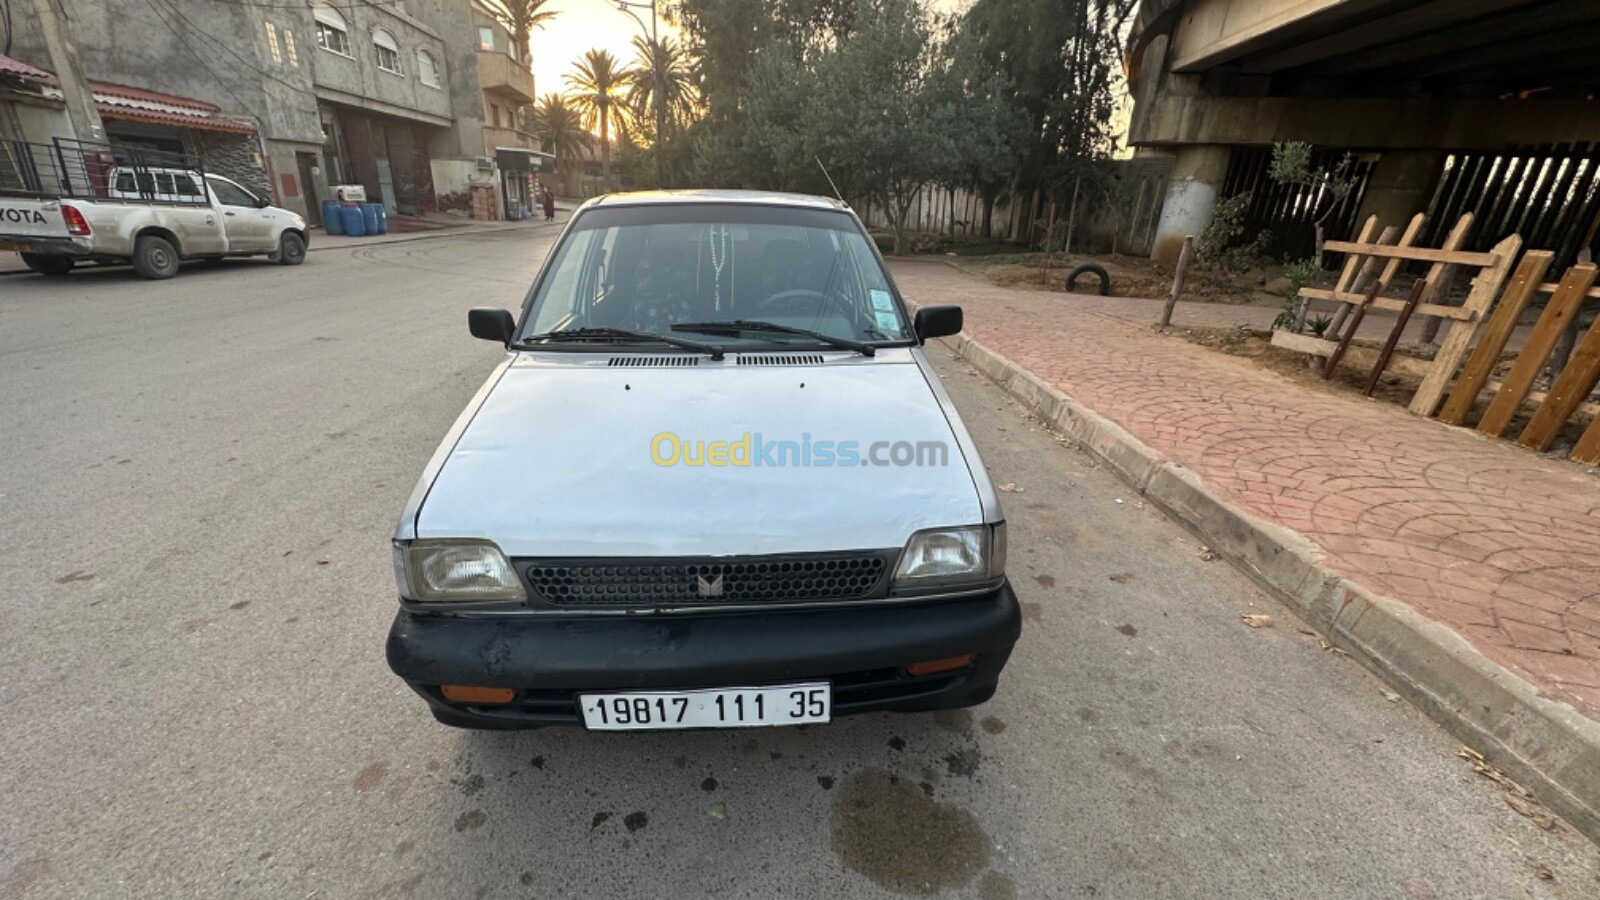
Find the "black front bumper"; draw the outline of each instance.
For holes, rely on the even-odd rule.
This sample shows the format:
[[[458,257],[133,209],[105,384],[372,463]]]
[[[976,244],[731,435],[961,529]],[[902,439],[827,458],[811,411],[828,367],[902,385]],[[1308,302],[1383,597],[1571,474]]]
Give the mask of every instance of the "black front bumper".
[[[742,613],[619,616],[452,616],[399,611],[386,642],[390,668],[423,696],[441,722],[481,728],[512,728],[579,723],[578,693],[613,690],[661,690],[752,686],[822,680],[832,683],[834,716],[881,710],[932,710],[976,705],[990,698],[1021,629],[1020,607],[1008,583],[991,593],[957,600],[862,607]],[[517,700],[502,706],[459,705],[446,701],[438,689],[443,683],[516,688]],[[906,665],[967,654],[977,655],[972,667],[918,678],[905,674]]]

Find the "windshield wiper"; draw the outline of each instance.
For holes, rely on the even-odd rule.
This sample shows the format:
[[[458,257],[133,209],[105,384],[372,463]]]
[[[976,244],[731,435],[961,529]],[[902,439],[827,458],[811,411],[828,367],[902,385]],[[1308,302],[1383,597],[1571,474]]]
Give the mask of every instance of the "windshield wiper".
[[[673,331],[687,331],[711,334],[735,335],[741,332],[765,332],[805,336],[834,347],[856,351],[867,357],[874,356],[876,348],[870,344],[811,330],[763,321],[737,319],[737,320],[679,323],[671,325]]]
[[[517,342],[519,346],[526,348],[529,344],[542,341],[554,342],[567,341],[633,341],[662,343],[707,354],[714,360],[723,360],[724,348],[718,345],[704,343],[674,336],[609,327],[582,327],[546,332],[530,335]]]

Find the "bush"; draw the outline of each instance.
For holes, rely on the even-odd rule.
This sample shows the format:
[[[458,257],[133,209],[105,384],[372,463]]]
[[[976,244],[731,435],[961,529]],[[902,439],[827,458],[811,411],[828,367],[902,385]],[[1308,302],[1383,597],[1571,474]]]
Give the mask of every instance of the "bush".
[[[1248,244],[1234,244],[1243,233],[1252,195],[1247,192],[1220,202],[1216,206],[1213,221],[1196,240],[1196,262],[1201,268],[1232,272],[1247,271],[1259,262],[1271,237],[1270,232],[1264,231]]]

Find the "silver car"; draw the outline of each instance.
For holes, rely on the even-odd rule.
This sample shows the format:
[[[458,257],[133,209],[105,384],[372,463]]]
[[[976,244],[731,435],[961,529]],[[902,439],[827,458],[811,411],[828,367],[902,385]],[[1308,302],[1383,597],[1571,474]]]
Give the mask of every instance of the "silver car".
[[[1006,530],[1000,503],[966,429],[922,351],[923,341],[961,330],[960,307],[929,307],[910,317],[869,235],[847,205],[818,197],[728,191],[615,194],[587,202],[567,225],[517,314],[477,308],[468,315],[472,335],[506,345],[507,353],[445,437],[410,496],[392,542],[400,605],[388,638],[387,661],[445,724],[498,730],[571,723],[605,731],[827,723],[834,716],[878,710],[926,711],[975,705],[990,698],[1022,626],[1018,603],[1005,576]]]

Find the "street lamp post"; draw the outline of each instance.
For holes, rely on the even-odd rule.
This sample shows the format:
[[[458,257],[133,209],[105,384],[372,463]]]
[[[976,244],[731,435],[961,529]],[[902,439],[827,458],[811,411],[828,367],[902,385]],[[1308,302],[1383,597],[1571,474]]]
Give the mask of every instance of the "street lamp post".
[[[661,48],[657,34],[657,12],[654,0],[647,2],[629,2],[625,0],[615,0],[617,9],[633,17],[643,30],[645,26],[643,20],[634,10],[640,8],[649,7],[651,15],[649,31],[651,45],[652,93],[656,127],[655,150],[656,185],[659,190],[663,185],[662,149],[665,131],[663,93],[664,88],[661,68]]]

